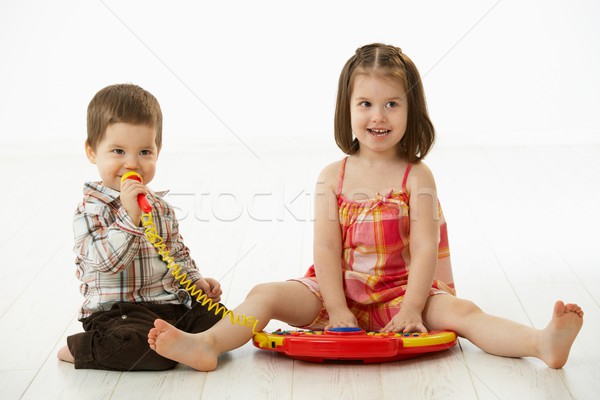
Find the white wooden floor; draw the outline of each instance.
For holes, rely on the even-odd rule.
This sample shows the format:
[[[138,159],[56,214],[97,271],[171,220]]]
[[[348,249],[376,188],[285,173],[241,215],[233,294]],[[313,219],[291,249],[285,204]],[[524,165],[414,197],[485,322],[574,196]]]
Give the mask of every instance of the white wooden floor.
[[[485,354],[465,340],[448,352],[407,361],[375,365],[305,363],[257,350],[249,344],[222,357],[218,371],[203,374],[182,366],[167,372],[116,372],[78,370],[56,359],[56,351],[65,344],[65,337],[81,329],[75,315],[81,302],[74,273],[72,248],[71,214],[80,198],[82,181],[97,178],[95,170],[84,158],[81,144],[65,143],[32,147],[4,145],[0,148],[1,210],[0,244],[4,259],[0,274],[0,398],[7,399],[291,399],[600,399],[600,237],[598,229],[600,222],[600,144],[547,147],[438,147],[427,160],[437,178],[440,198],[448,221],[455,278],[460,297],[472,299],[486,311],[541,328],[548,321],[555,298],[578,303],[585,309],[584,325],[565,368],[553,371],[534,359],[505,359]],[[255,283],[299,276],[311,263],[313,186],[318,172],[325,164],[343,156],[327,139],[322,142],[298,140],[259,140],[247,143],[254,153],[238,143],[215,145],[165,143],[159,162],[159,174],[151,186],[155,189],[171,189],[170,201],[180,209],[182,233],[203,273],[222,280],[225,305],[236,306]],[[274,321],[269,328],[286,327]]]

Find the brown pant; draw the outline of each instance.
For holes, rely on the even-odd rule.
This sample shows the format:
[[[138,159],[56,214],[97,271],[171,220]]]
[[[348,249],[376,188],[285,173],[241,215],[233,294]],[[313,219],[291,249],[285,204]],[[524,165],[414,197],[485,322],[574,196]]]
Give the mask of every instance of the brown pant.
[[[116,303],[110,310],[98,312],[82,320],[84,332],[67,337],[67,345],[75,360],[75,369],[95,369],[124,371],[143,370],[164,370],[173,368],[177,365],[175,361],[162,357],[148,347],[147,337],[149,330],[153,328],[155,319],[160,318],[174,325],[185,332],[194,333],[205,331],[218,322],[221,318],[198,303],[190,309],[183,305],[158,304],[146,303]]]

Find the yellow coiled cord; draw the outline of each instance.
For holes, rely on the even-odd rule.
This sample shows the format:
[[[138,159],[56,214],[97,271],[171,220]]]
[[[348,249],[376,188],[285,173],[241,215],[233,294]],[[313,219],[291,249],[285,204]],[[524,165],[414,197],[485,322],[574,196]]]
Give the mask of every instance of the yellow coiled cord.
[[[213,312],[217,315],[222,314],[222,318],[229,316],[231,323],[252,328],[252,333],[257,335],[256,326],[258,321],[254,316],[237,315],[219,304],[215,304],[202,290],[196,288],[196,285],[188,278],[186,273],[182,271],[181,267],[177,264],[164,243],[164,239],[158,234],[151,213],[142,213],[141,217],[142,221],[142,225],[145,229],[144,233],[149,242],[155,247],[175,279],[195,300],[205,306],[208,304],[208,310]]]

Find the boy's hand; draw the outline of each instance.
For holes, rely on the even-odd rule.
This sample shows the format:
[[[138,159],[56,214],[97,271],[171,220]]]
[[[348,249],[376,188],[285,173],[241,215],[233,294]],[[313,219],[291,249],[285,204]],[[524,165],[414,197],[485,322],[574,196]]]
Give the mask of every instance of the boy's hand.
[[[423,323],[421,314],[416,312],[409,307],[403,304],[400,310],[384,328],[379,332],[401,332],[405,333],[412,332],[420,332],[424,333],[429,331],[428,330]]]
[[[140,219],[142,212],[139,206],[137,199],[138,194],[147,194],[148,192],[145,186],[141,183],[133,179],[125,179],[121,184],[121,188],[120,199],[123,207],[132,220],[138,226],[142,220]]]
[[[212,278],[203,278],[194,282],[197,288],[202,290],[209,298],[215,302],[219,302],[221,298],[222,292],[220,283],[216,280]]]

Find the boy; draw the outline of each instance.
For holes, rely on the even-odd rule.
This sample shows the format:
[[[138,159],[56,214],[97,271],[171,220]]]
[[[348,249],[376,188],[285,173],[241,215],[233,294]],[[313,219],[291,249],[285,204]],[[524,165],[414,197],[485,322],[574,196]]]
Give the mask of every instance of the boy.
[[[74,227],[77,276],[82,282],[79,288],[85,299],[78,316],[85,331],[68,337],[67,345],[58,352],[58,359],[74,363],[75,368],[115,370],[163,370],[173,368],[177,363],[148,350],[147,334],[156,318],[167,318],[183,330],[192,333],[204,331],[216,323],[221,318],[195,302],[175,280],[153,246],[148,241],[141,226],[141,211],[137,201],[138,193],[146,194],[152,206],[153,219],[171,254],[189,278],[215,302],[219,302],[222,292],[218,281],[201,276],[178,231],[178,223],[173,210],[160,196],[166,193],[155,193],[144,187],[153,179],[162,142],[162,115],[159,103],[153,95],[136,85],[120,84],[106,87],[97,93],[88,105],[86,152],[89,161],[97,166],[102,182],[85,182],[84,197],[74,216]],[[130,170],[142,175],[144,184],[133,180],[121,181],[121,176]]]

